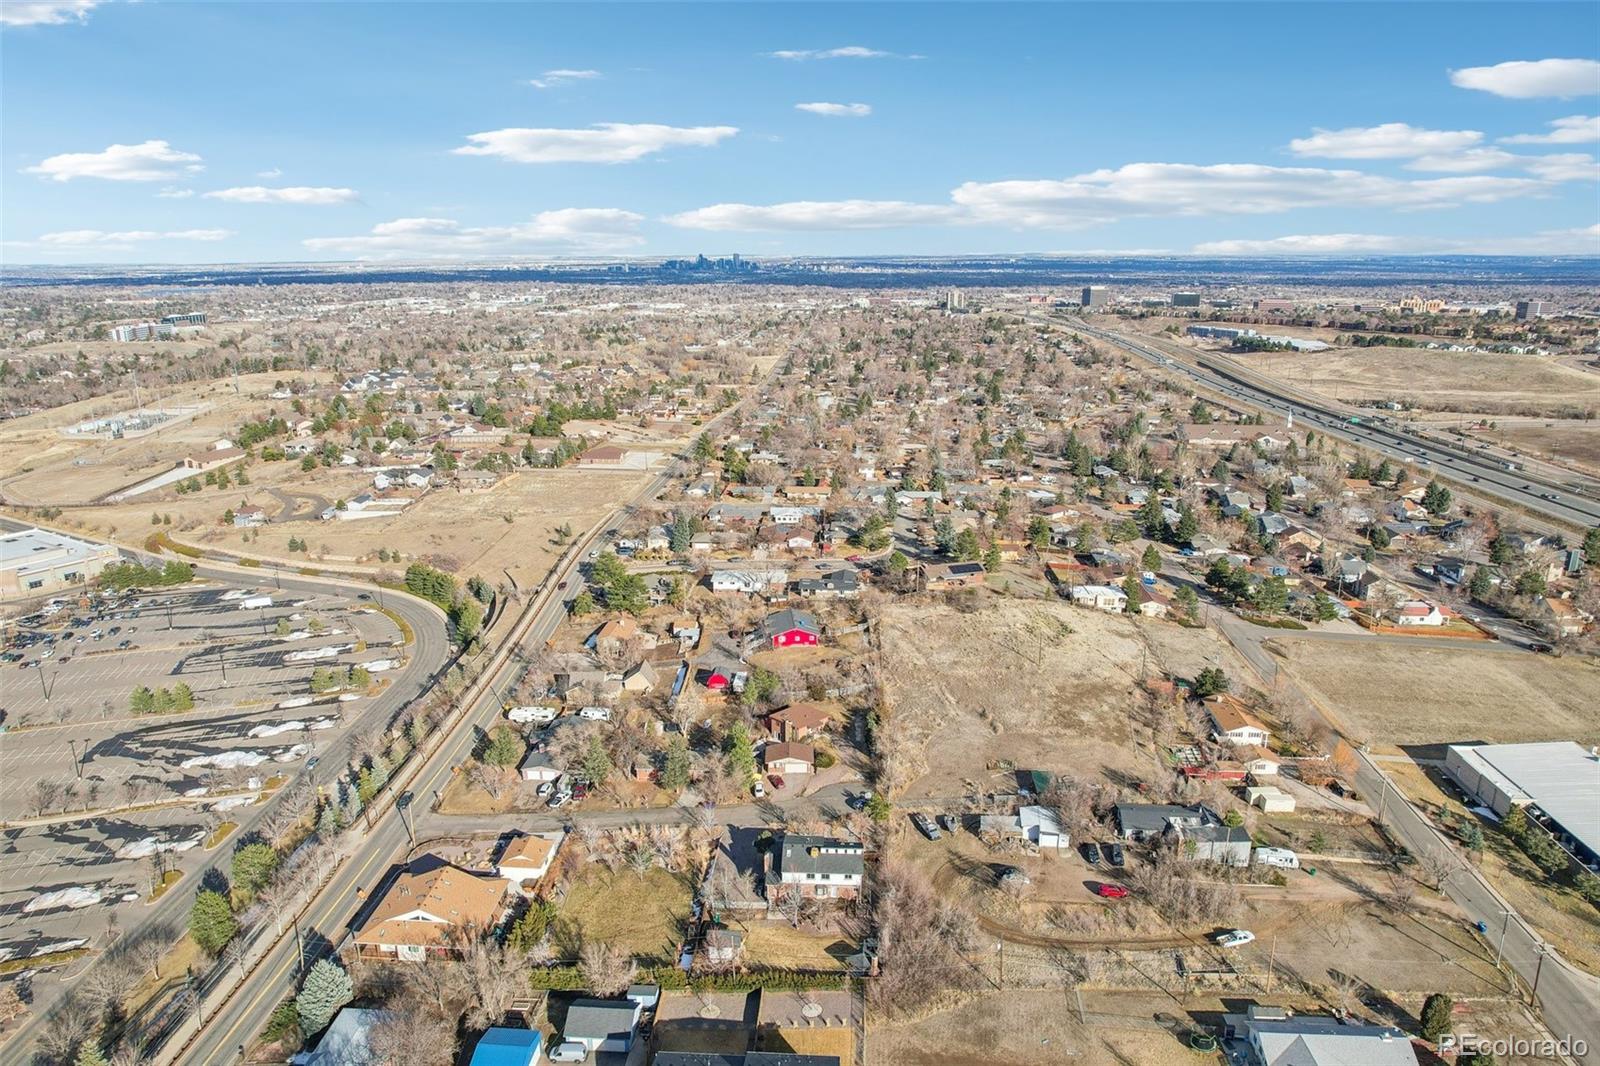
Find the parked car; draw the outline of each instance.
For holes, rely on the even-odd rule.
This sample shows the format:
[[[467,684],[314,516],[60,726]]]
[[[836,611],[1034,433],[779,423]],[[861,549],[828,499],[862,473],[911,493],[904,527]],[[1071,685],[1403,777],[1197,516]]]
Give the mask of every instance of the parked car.
[[[536,796],[540,798],[547,798],[554,790],[556,785],[556,781],[545,781],[538,785],[536,789]]]
[[[1100,883],[1095,886],[1095,894],[1101,898],[1114,899],[1122,899],[1129,897],[1130,891],[1126,886],[1112,884]]]
[[[1094,843],[1086,843],[1080,846],[1080,852],[1084,860],[1091,866],[1096,866],[1100,865],[1102,858],[1101,852],[1099,846]]]
[[[947,813],[938,815],[936,821],[940,828],[948,832],[955,832],[957,829],[957,821],[955,816]]]
[[[1104,846],[1105,856],[1109,864],[1114,867],[1121,867],[1125,866],[1125,856],[1123,848],[1119,843],[1110,843]]]
[[[921,812],[913,812],[910,817],[911,822],[918,831],[930,841],[939,839],[941,835],[939,830],[928,816]]]
[[[775,790],[780,790],[785,787],[783,777],[777,774],[770,774],[767,778],[768,782],[772,785]]]
[[[757,799],[761,799],[765,798],[767,794],[763,783],[759,778],[752,784],[752,795]]]
[[[130,648],[132,645],[132,641],[128,639],[123,639],[117,644],[117,648],[124,650]]]
[[[548,1058],[553,1063],[583,1063],[589,1058],[588,1046],[578,1041],[566,1041],[549,1049]]]
[[[1218,934],[1213,938],[1215,943],[1222,948],[1229,948],[1243,946],[1253,942],[1256,938],[1255,934],[1249,930],[1235,929]]]
[[[559,808],[571,801],[571,796],[568,792],[557,791],[548,799],[548,806],[553,809]]]

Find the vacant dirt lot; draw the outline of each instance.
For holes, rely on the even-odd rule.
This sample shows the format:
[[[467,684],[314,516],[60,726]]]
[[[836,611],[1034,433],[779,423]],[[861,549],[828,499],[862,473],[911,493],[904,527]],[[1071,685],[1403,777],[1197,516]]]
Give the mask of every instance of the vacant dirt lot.
[[[1518,423],[1510,425],[1500,424],[1493,429],[1474,430],[1472,435],[1529,454],[1568,464],[1588,472],[1600,474],[1600,424],[1584,420]]]
[[[1086,775],[1101,767],[1150,773],[1153,755],[1135,750],[1128,712],[1139,700],[1134,689],[1142,677],[1190,677],[1214,661],[1236,679],[1247,673],[1225,644],[1211,632],[1099,613],[1056,602],[1022,603],[991,601],[971,614],[944,605],[896,604],[887,608],[881,624],[882,672],[896,754],[907,762],[908,798],[948,797],[962,792],[964,780],[988,784],[989,771],[1003,764]]]
[[[1584,744],[1600,743],[1600,721],[1593,713],[1595,691],[1600,691],[1600,670],[1574,658],[1372,645],[1355,660],[1346,647],[1309,641],[1284,641],[1278,646],[1290,673],[1359,738],[1390,744],[1440,743],[1473,740],[1500,742],[1571,739]]]
[[[1491,414],[1572,415],[1600,409],[1600,379],[1539,357],[1390,348],[1377,348],[1294,355],[1279,353],[1236,358],[1262,372],[1338,400],[1357,402],[1365,400],[1408,400],[1421,409]]]

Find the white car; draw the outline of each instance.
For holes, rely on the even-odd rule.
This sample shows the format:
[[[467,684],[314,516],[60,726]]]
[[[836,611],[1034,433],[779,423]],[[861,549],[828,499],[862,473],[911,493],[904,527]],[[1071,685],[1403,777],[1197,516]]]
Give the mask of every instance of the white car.
[[[752,786],[752,796],[757,799],[762,799],[766,797],[766,790],[762,781],[758,778]]]
[[[548,1057],[552,1063],[582,1063],[588,1059],[588,1049],[586,1045],[577,1041],[565,1041],[549,1050]]]
[[[1243,946],[1252,942],[1256,939],[1256,935],[1251,931],[1242,929],[1236,929],[1219,934],[1214,938],[1214,942],[1221,948],[1229,948]]]

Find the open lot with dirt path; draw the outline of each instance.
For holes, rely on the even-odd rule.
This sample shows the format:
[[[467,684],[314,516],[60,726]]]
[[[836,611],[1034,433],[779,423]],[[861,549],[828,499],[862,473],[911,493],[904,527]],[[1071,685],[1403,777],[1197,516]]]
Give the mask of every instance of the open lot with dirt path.
[[[1375,400],[1407,401],[1424,410],[1498,414],[1556,415],[1600,410],[1600,379],[1537,356],[1435,351],[1401,348],[1373,348],[1300,354],[1274,353],[1235,358],[1258,371],[1337,400],[1356,402]]]
[[[1545,422],[1524,422],[1472,430],[1472,436],[1525,454],[1565,463],[1592,474],[1600,474],[1600,425],[1588,420],[1565,420]]]
[[[1142,677],[1191,677],[1214,662],[1236,679],[1248,673],[1226,644],[1210,631],[1109,615],[1056,602],[1018,603],[993,599],[971,614],[945,605],[897,603],[886,609],[880,628],[883,649],[881,669],[896,755],[910,763],[908,798],[946,797],[963,793],[966,780],[988,787],[988,771],[1003,764],[1089,776],[1100,767],[1137,774],[1155,771],[1154,753],[1135,748],[1128,714],[1140,698],[1135,688]]]
[[[1570,739],[1586,745],[1600,742],[1600,719],[1594,715],[1595,693],[1600,691],[1600,669],[1579,660],[1531,654],[1480,654],[1469,650],[1415,648],[1388,644],[1368,646],[1357,663],[1340,645],[1308,641],[1282,641],[1275,647],[1290,673],[1357,738],[1399,745],[1472,741],[1509,742]]]

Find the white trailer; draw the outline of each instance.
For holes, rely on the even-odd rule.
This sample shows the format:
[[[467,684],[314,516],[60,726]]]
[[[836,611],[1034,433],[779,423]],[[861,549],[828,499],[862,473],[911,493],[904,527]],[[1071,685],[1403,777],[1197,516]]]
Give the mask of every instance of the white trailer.
[[[260,609],[272,607],[272,597],[269,595],[263,595],[245,598],[240,605],[242,609]]]

